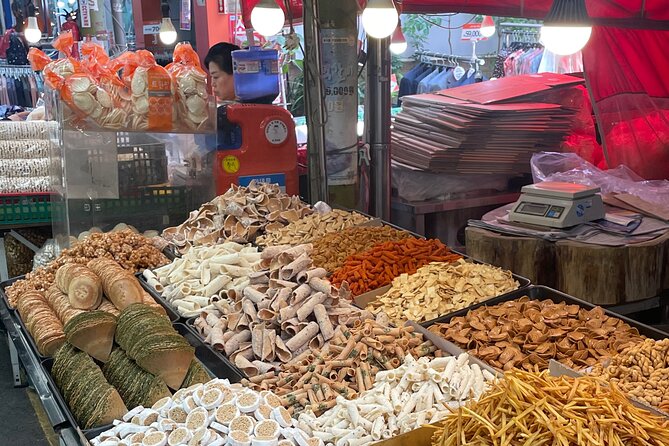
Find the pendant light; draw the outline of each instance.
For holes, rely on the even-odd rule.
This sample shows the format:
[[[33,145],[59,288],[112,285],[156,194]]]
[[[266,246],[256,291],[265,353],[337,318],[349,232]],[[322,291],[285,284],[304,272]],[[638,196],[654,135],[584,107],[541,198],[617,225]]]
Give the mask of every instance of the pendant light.
[[[399,20],[399,15],[395,6],[393,0],[368,0],[365,8],[362,14],[362,24],[368,36],[379,39],[383,39],[392,35],[396,28]]]
[[[402,31],[401,22],[399,22],[397,27],[393,33],[391,39],[390,47],[389,48],[392,53],[398,55],[403,54],[407,50],[408,46],[407,41]]]
[[[554,0],[550,10],[545,19],[541,31],[541,41],[547,50],[559,55],[568,55],[573,54],[581,50],[587,43],[590,37],[592,29],[591,22],[586,9],[585,0]]]
[[[283,29],[285,22],[285,15],[283,11],[274,0],[261,0],[253,9],[251,13],[251,22],[253,29],[263,36],[268,37],[276,35]]]
[[[42,37],[42,33],[40,29],[38,24],[37,19],[34,15],[28,16],[28,22],[26,27],[24,30],[24,35],[26,39],[29,43],[38,43]]]
[[[175,43],[177,39],[177,32],[174,26],[170,17],[170,11],[169,2],[163,1],[161,5],[162,11],[162,17],[161,24],[159,30],[159,37],[161,42],[165,45],[171,45]]]
[[[480,32],[482,37],[488,38],[494,35],[496,31],[495,24],[491,16],[485,15],[482,20],[481,25]]]

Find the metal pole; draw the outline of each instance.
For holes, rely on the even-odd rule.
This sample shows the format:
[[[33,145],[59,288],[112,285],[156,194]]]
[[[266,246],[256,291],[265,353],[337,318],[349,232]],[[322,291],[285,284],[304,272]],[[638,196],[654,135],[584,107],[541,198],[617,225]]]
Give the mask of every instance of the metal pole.
[[[318,0],[306,0],[303,5],[304,9],[305,55],[304,71],[305,103],[307,119],[308,137],[308,156],[309,200],[313,204],[319,201],[328,201],[328,195],[325,146],[325,117],[323,99],[323,86],[320,74],[321,58],[318,20]]]
[[[391,73],[390,38],[382,39],[368,38],[367,76],[365,117],[370,153],[370,210],[374,216],[390,222],[391,216],[391,102],[390,79]]]

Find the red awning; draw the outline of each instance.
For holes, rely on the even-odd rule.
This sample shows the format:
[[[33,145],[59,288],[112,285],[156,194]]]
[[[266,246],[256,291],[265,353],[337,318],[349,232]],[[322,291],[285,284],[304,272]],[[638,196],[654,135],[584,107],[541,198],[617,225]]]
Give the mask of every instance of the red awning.
[[[483,14],[505,17],[518,17],[538,19],[544,19],[551,5],[553,0],[401,0],[403,13],[440,13],[453,12]],[[669,29],[669,2],[665,0],[586,0],[587,9],[590,16],[597,24],[622,27],[643,28]]]

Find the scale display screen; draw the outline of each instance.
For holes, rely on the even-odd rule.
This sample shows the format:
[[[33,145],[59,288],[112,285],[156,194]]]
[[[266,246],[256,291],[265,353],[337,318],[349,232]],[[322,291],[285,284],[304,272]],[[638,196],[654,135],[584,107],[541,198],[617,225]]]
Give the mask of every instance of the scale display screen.
[[[516,210],[517,213],[538,216],[544,216],[550,207],[551,206],[547,204],[543,204],[531,203],[524,202],[520,204]]]

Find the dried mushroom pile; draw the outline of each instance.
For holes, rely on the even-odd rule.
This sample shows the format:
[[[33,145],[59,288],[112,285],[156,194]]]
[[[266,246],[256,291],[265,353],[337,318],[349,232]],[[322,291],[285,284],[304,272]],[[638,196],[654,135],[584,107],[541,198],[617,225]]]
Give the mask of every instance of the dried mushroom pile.
[[[277,230],[312,213],[311,208],[297,197],[282,193],[278,185],[252,181],[248,187],[233,186],[224,194],[201,206],[199,210],[191,212],[189,218],[179,226],[165,229],[162,236],[176,247],[182,254],[188,251],[192,246],[213,245],[223,241],[246,243],[255,241],[257,237],[269,231]]]
[[[591,373],[595,376],[600,376],[608,382],[614,383],[629,395],[664,411],[669,413],[669,338],[658,341],[647,339],[641,343],[630,346],[611,358],[607,365],[599,364],[594,367]]]
[[[432,438],[432,446],[481,445],[537,445],[666,446],[669,442],[669,422],[663,417],[657,416],[634,406],[616,386],[607,387],[604,381],[589,377],[575,378],[550,376],[546,371],[540,374],[517,370],[509,373],[479,400],[474,401],[459,409],[451,416],[446,418]]]
[[[5,290],[11,307],[15,307],[21,295],[29,291],[38,291],[45,292],[54,284],[56,271],[66,263],[86,264],[91,260],[98,258],[107,258],[112,259],[125,269],[133,273],[138,272],[146,268],[154,268],[170,263],[162,252],[153,245],[152,241],[130,230],[111,233],[100,233],[92,234],[83,241],[71,248],[64,250],[60,256],[46,266],[28,274],[24,280],[19,280]]]
[[[335,289],[327,279],[325,269],[314,268],[309,257],[310,245],[300,245],[296,247],[280,246],[267,248],[261,254],[260,271],[249,275],[250,283],[240,294],[233,290],[227,292],[227,299],[214,302],[215,310],[204,311],[195,322],[196,327],[208,343],[218,350],[222,350],[233,362],[249,376],[266,373],[289,361],[309,348],[321,347],[334,336],[334,327],[338,325],[352,325],[371,317],[370,313],[353,306],[350,302],[347,288]]]
[[[550,359],[554,359],[574,369],[582,369],[596,364],[603,359],[611,357],[627,347],[643,342],[644,337],[637,330],[619,319],[607,316],[600,307],[589,310],[582,309],[577,305],[557,304],[550,300],[531,300],[526,297],[493,306],[484,306],[470,311],[466,316],[453,318],[449,323],[431,325],[429,330],[467,350],[472,354],[499,369],[508,370],[515,368],[533,370],[537,367],[541,370],[546,368]]]
[[[257,238],[256,243],[260,246],[291,245],[296,245],[310,243],[319,238],[327,234],[337,232],[347,228],[368,222],[370,219],[356,212],[351,212],[336,209],[323,213],[318,213],[312,214],[293,222],[284,227],[275,229],[268,229],[266,234]]]
[[[391,288],[366,308],[373,312],[384,311],[395,325],[402,325],[408,320],[421,322],[463,309],[487,299],[515,290],[520,286],[512,276],[512,272],[488,265],[471,263],[461,259],[453,263],[434,262],[418,269],[415,274],[403,274],[393,280]]]
[[[329,233],[313,241],[313,250],[311,255],[315,266],[325,268],[327,271],[332,272],[341,267],[349,256],[361,253],[369,249],[378,244],[390,241],[396,241],[411,237],[408,232],[395,229],[389,226],[372,227],[368,226],[357,226],[347,228],[343,230]]]

